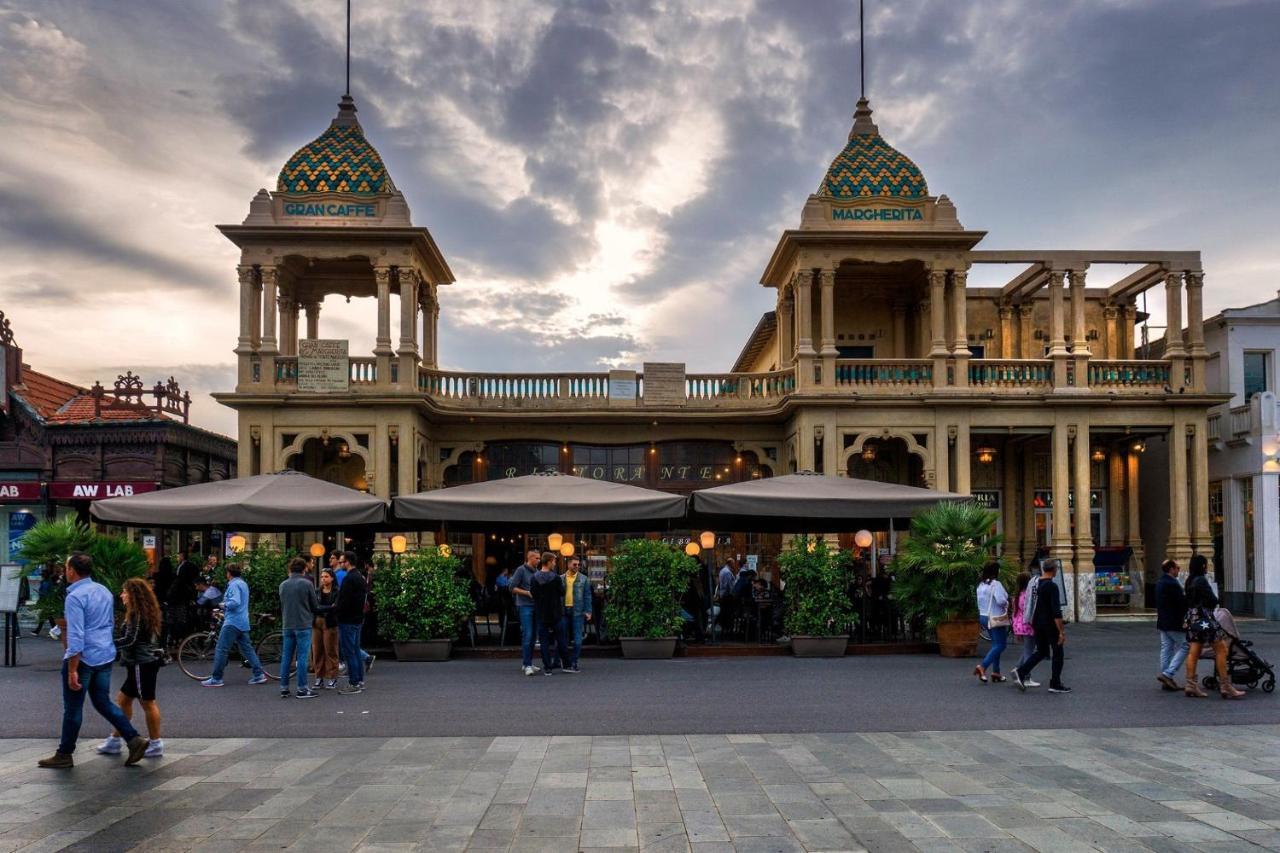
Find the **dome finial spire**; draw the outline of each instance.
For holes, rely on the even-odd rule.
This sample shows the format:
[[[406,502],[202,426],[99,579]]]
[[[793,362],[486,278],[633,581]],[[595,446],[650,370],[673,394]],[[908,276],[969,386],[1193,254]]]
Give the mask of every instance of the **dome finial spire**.
[[[864,10],[864,0],[859,0],[859,50],[860,72],[860,95],[854,114],[854,122],[849,135],[850,140],[859,135],[878,135],[878,129],[871,119],[872,113],[866,94],[865,45]]]
[[[344,96],[350,97],[350,66],[351,44],[351,0],[347,0],[346,9],[346,67]]]

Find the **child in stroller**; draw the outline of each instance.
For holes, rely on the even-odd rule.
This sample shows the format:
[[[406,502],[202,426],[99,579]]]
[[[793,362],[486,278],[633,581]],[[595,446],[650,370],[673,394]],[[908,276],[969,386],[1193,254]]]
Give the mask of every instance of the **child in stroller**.
[[[1234,683],[1246,685],[1250,688],[1257,688],[1260,682],[1263,692],[1271,693],[1275,688],[1275,674],[1272,666],[1252,650],[1252,642],[1241,638],[1231,613],[1224,608],[1220,607],[1214,611],[1214,617],[1228,638],[1229,646],[1227,663],[1229,675]],[[1202,678],[1202,685],[1207,689],[1218,689],[1218,680],[1216,674],[1212,673]]]

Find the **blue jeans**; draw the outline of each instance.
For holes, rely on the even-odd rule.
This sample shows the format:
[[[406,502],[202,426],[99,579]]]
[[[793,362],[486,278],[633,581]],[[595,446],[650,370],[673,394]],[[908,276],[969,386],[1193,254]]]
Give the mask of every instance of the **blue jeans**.
[[[584,629],[584,614],[567,610],[563,619],[564,631],[569,654],[566,667],[578,667]]]
[[[289,687],[291,674],[297,672],[297,684],[299,689],[307,686],[307,671],[311,640],[311,629],[283,629],[283,646],[280,673],[281,688],[286,691]],[[296,656],[296,668],[292,667]]]
[[[522,657],[522,666],[527,667],[532,665],[534,644],[536,635],[535,618],[535,609],[531,606],[526,607],[517,606],[520,622]]]
[[[341,657],[346,662],[349,684],[354,685],[364,683],[363,659],[360,654],[360,646],[361,624],[342,624],[338,625],[339,633],[339,644]]]
[[[228,661],[230,652],[233,647],[237,647],[243,659],[251,665],[254,679],[264,674],[261,663],[249,639],[249,633],[224,622],[220,630],[215,652],[212,678],[221,681]]]
[[[1189,647],[1185,637],[1185,632],[1160,630],[1161,653],[1160,662],[1161,673],[1168,677],[1172,678],[1184,664],[1189,651]]]
[[[1000,674],[1000,658],[1006,647],[1009,630],[1009,626],[1001,627],[987,627],[991,638],[991,647],[980,665],[989,673]]]
[[[540,622],[538,626],[538,632],[541,645],[541,654],[545,671],[550,671],[554,662],[558,661],[563,667],[569,656],[566,640],[565,620],[562,618],[553,624],[544,624]],[[553,653],[553,642],[555,648]]]
[[[57,752],[69,755],[74,752],[83,720],[83,709],[86,693],[96,712],[104,717],[126,742],[138,736],[138,732],[110,698],[110,676],[113,664],[108,663],[97,666],[89,666],[81,662],[77,668],[81,686],[80,691],[72,691],[67,683],[68,663],[65,659],[62,665],[63,716],[60,741]]]

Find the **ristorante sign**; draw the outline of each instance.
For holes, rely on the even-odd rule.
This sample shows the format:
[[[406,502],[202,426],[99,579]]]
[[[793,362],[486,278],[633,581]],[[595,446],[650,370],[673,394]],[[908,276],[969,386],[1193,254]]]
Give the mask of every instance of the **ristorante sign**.
[[[99,482],[65,481],[49,483],[49,496],[55,500],[93,500],[134,495],[157,490],[157,483],[146,481],[125,481]]]

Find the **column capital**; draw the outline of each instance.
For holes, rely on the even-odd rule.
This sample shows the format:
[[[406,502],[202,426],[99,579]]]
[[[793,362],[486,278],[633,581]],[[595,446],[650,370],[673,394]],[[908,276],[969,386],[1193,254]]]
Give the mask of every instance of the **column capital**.
[[[1189,270],[1184,272],[1184,280],[1185,286],[1189,289],[1203,287],[1204,281],[1204,275],[1203,271],[1193,271]]]
[[[264,287],[271,286],[278,286],[280,278],[280,270],[278,266],[274,265],[264,265],[259,268],[261,282]]]
[[[795,271],[793,278],[794,286],[807,288],[812,286],[814,275],[812,270],[805,269]]]
[[[242,285],[254,286],[258,284],[258,268],[254,265],[243,264],[236,266],[238,282]]]

